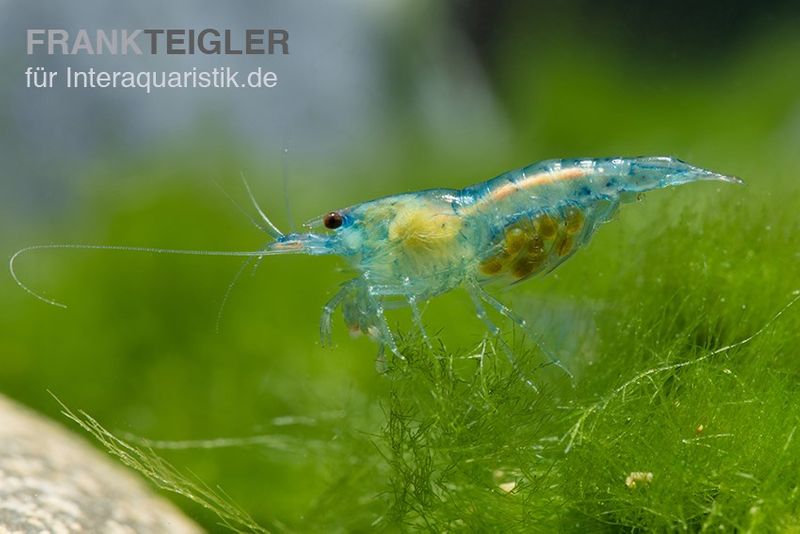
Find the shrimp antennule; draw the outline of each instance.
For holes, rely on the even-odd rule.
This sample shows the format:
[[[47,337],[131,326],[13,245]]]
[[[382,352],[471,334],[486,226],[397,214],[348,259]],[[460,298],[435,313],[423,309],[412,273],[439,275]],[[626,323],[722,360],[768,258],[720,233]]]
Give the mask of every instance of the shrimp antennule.
[[[277,228],[262,209],[256,199],[243,172],[239,174],[240,176],[246,191],[251,202],[254,207],[266,226],[261,228],[271,236],[276,239],[284,236],[284,233]]]

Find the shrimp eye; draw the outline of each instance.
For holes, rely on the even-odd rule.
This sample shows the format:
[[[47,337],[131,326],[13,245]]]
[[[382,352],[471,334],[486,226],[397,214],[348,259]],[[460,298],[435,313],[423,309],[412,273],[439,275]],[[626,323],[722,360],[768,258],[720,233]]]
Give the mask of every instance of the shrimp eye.
[[[343,218],[341,214],[337,212],[330,212],[323,217],[323,223],[326,228],[331,229],[335,229],[340,227],[343,223]]]

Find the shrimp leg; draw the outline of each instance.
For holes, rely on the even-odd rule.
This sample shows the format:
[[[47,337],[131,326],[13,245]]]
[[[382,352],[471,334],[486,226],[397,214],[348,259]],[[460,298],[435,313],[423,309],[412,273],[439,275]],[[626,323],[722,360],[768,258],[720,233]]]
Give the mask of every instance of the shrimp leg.
[[[418,306],[416,297],[410,294],[407,299],[412,312],[412,317],[415,324],[419,330],[425,344],[430,349],[434,348],[431,342],[423,323],[421,313]]]
[[[393,335],[388,325],[384,312],[384,303],[381,297],[399,296],[407,299],[409,296],[409,291],[401,286],[385,285],[375,285],[371,284],[367,286],[367,294],[370,302],[370,306],[378,323],[377,325],[381,334],[381,340],[390,350],[394,355],[405,361],[405,357],[400,353]]]
[[[381,333],[381,342],[389,347],[390,351],[396,356],[402,360],[406,358],[400,353],[393,335],[388,325],[384,312],[383,302],[370,292],[370,294],[374,308],[375,317],[378,321],[378,326]]]
[[[477,288],[477,284],[470,284],[466,287],[473,302],[477,316],[485,325],[491,334],[499,340],[503,348],[507,358],[513,369],[521,373],[511,348],[505,340],[500,336],[501,330],[491,319],[488,315],[484,306],[481,293]],[[525,383],[537,392],[539,391],[533,382],[528,378],[523,376]]]
[[[481,299],[487,303],[499,313],[517,324],[520,328],[525,329],[528,325],[527,321],[491,295],[476,282],[472,281],[470,285],[475,292]]]
[[[401,297],[406,300],[412,312],[412,319],[415,325],[419,330],[424,342],[429,349],[433,347],[422,320],[422,315],[417,302],[417,296],[412,293],[405,282],[403,287],[388,285],[373,285],[370,290],[372,295],[386,297]]]
[[[320,332],[322,344],[330,344],[332,315],[339,306],[343,307],[345,321],[352,333],[364,333],[376,339],[380,344],[385,345],[399,358],[404,359],[398,348],[393,335],[388,326],[384,313],[384,304],[380,297],[384,294],[402,294],[395,290],[389,292],[384,290],[382,286],[375,286],[366,284],[364,278],[355,278],[343,284],[339,291],[324,305],[320,325]]]
[[[478,297],[487,303],[499,313],[505,317],[511,320],[524,330],[528,325],[527,321],[501,302],[485,291],[475,280],[469,285]],[[546,349],[541,342],[536,342],[537,346],[548,358],[552,363],[558,367],[568,375],[570,379],[574,379],[574,375],[566,368],[560,360]]]
[[[343,283],[339,291],[324,305],[320,325],[320,338],[322,346],[331,346],[331,341],[332,324],[331,326],[332,314],[348,294],[354,284],[359,279],[356,279]]]

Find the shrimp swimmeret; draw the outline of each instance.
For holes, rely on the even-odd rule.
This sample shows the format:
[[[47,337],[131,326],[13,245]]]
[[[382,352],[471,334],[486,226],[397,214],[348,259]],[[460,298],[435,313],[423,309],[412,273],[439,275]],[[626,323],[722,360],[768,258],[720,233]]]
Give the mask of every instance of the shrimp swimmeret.
[[[34,292],[22,283],[14,272],[14,260],[23,252],[47,248],[85,248],[179,254],[263,257],[282,254],[341,255],[359,274],[345,283],[324,307],[320,329],[323,342],[330,341],[332,313],[341,306],[346,325],[352,333],[365,333],[402,359],[384,313],[387,302],[399,300],[411,308],[413,320],[427,342],[419,306],[424,301],[455,288],[464,286],[470,295],[478,315],[493,335],[500,331],[485,312],[484,303],[524,328],[526,322],[484,290],[489,282],[514,283],[554,269],[587,243],[600,224],[610,219],[620,205],[648,191],[700,180],[716,180],[741,184],[740,179],[705,170],[671,157],[643,157],[549,160],[527,166],[463,189],[432,189],[384,197],[328,213],[305,224],[308,233],[283,234],[253,201],[264,223],[259,226],[274,239],[258,251],[210,251],[91,245],[41,245],[20,249],[10,260],[11,275],[22,288],[47,303],[63,306]]]

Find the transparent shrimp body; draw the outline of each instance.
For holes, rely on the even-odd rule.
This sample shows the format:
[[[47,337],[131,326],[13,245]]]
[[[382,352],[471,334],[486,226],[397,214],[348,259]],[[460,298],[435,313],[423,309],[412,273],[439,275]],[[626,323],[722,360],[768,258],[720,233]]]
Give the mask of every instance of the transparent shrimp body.
[[[13,264],[21,254],[38,249],[66,248],[95,249],[174,254],[241,256],[253,258],[284,254],[341,255],[358,274],[343,285],[324,307],[321,323],[322,341],[329,340],[333,313],[341,306],[345,322],[352,333],[365,333],[402,358],[386,320],[385,309],[409,305],[415,322],[426,341],[419,303],[459,286],[468,290],[479,316],[493,335],[499,331],[484,309],[485,304],[524,327],[525,322],[483,289],[488,282],[517,283],[539,273],[550,272],[588,242],[599,226],[613,215],[621,203],[635,199],[646,191],[702,180],[717,180],[741,184],[741,180],[696,167],[670,157],[643,157],[558,160],[548,160],[505,173],[497,177],[460,190],[435,189],[389,196],[333,211],[306,224],[307,233],[282,234],[253,200],[263,223],[255,223],[275,239],[259,251],[207,251],[95,245],[37,245],[21,249],[10,258],[10,273],[21,287],[39,299],[58,306],[64,305],[34,292],[18,279]]]
[[[498,330],[486,314],[484,303],[523,326],[525,322],[486,292],[482,286],[490,282],[514,283],[555,268],[588,242],[599,226],[610,218],[622,202],[631,201],[647,191],[700,180],[718,180],[737,183],[741,180],[701,169],[670,157],[545,160],[460,190],[434,189],[385,197],[342,209],[307,224],[315,232],[282,236],[268,247],[271,252],[334,254],[344,257],[359,275],[346,283],[324,308],[321,331],[324,340],[330,336],[332,314],[340,305],[350,331],[370,335],[400,356],[384,314],[387,306],[408,305],[419,328],[424,332],[418,304],[436,295],[461,286],[469,291],[480,317],[494,334]]]

